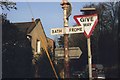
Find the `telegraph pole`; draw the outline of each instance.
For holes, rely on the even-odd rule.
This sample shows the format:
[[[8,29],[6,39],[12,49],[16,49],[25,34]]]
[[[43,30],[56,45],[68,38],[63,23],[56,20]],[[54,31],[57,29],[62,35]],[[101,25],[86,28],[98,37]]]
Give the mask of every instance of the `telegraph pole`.
[[[70,78],[69,65],[69,52],[68,39],[68,34],[64,34],[64,78]],[[71,6],[70,3],[66,0],[62,0],[61,7],[62,5],[64,19],[64,26],[65,28],[68,27],[68,19],[71,13],[70,14],[71,10]]]

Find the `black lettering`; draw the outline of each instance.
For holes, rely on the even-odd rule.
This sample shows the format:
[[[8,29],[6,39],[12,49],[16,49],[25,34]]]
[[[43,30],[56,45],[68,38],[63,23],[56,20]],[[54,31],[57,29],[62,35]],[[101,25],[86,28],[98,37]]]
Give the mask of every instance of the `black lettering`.
[[[76,33],[79,29],[80,28],[76,28]]]
[[[91,23],[85,23],[87,24],[83,24],[83,26],[91,26]]]
[[[82,31],[82,28],[79,28],[80,31]]]
[[[89,23],[89,26],[91,26],[91,23]]]
[[[94,21],[93,18],[94,17],[89,17],[85,18],[80,18],[80,21],[83,22],[87,22]]]
[[[62,30],[59,30],[59,32],[62,32]]]
[[[86,18],[88,22],[89,22],[89,18]]]
[[[85,26],[86,26],[86,24],[82,24]]]
[[[72,30],[73,31],[74,31],[73,27]]]
[[[84,22],[84,19],[82,18],[79,19],[81,20],[79,21]]]
[[[70,27],[69,32],[71,32],[71,28]]]
[[[75,33],[76,31],[75,27],[74,29],[73,29]]]
[[[91,17],[91,21],[94,21],[93,18],[94,17]]]
[[[57,33],[57,30],[55,30],[54,33]]]
[[[77,28],[77,31],[81,30],[79,29],[81,28]]]
[[[54,30],[52,30],[52,33],[54,33]]]

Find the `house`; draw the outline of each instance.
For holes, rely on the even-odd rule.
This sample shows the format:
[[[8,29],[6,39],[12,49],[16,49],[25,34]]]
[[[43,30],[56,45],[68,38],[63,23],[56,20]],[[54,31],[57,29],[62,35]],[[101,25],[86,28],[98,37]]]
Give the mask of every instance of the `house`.
[[[40,19],[36,19],[35,22],[33,18],[32,21],[33,22],[27,22],[13,23],[15,27],[16,26],[20,33],[19,32],[19,36],[22,36],[30,41],[31,46],[33,55],[32,64],[34,65],[35,69],[35,77],[40,77],[40,74],[38,73],[39,71],[39,66],[41,65],[36,64],[38,60],[39,60],[41,55],[45,52],[46,48],[48,51],[50,56],[52,57],[52,56],[54,52],[54,50],[55,42],[51,39],[45,36],[47,35],[45,33],[41,22]]]
[[[51,53],[54,53],[55,45],[55,43],[53,39],[47,37],[48,45],[48,46],[50,49]]]
[[[19,30],[19,31],[23,32],[24,36],[25,34],[26,36],[31,42],[31,44],[33,55],[39,54],[43,54],[41,52],[42,49],[45,50],[45,48],[48,48],[48,46],[52,46],[52,50],[53,48],[54,43],[53,45],[54,42],[53,42],[50,44],[47,43],[51,40],[48,40],[45,33],[41,22],[40,19],[36,19],[35,22],[33,19],[32,22],[26,22],[18,23],[14,23],[14,24]]]
[[[2,41],[3,39],[2,46],[2,68],[2,77],[5,78],[39,78],[41,76],[40,74],[41,70],[45,75],[44,71],[46,70],[47,67],[48,70],[52,69],[51,68],[49,63],[50,62],[46,60],[48,59],[45,53],[43,56],[42,53],[44,53],[45,48],[49,50],[49,54],[54,52],[54,41],[51,39],[47,37],[45,33],[41,22],[40,19],[36,19],[35,22],[33,19],[31,22],[27,22],[11,23],[5,23],[1,26],[3,26],[2,31]],[[44,69],[44,65],[46,66],[46,69],[45,67]],[[48,64],[44,63],[44,62],[48,62],[46,63]],[[41,56],[42,54],[42,58]],[[39,60],[36,60],[37,59]],[[47,66],[46,65],[49,65]],[[51,71],[52,73],[52,70]]]

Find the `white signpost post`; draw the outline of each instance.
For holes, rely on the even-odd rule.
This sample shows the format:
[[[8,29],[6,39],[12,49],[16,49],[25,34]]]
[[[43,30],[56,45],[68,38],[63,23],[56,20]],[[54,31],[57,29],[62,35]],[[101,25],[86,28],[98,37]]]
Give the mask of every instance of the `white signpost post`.
[[[90,41],[90,37],[92,33],[98,22],[98,18],[97,14],[93,14],[91,15],[78,15],[74,16],[74,18],[78,25],[85,27],[84,28],[84,33],[87,38],[88,52],[88,57],[89,71],[89,79],[92,80],[92,59],[91,50],[91,46],[89,45],[91,45]]]

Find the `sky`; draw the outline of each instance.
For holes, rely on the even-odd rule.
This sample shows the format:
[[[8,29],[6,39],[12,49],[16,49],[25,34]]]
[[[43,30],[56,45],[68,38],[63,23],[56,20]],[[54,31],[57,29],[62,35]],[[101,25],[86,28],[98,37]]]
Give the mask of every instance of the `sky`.
[[[11,0],[9,1],[20,2],[27,2],[25,1],[34,2],[61,2],[63,0]],[[67,1],[74,2],[107,2],[118,1],[120,0],[69,0]]]
[[[13,10],[9,11],[7,10],[3,10],[3,13],[7,13],[7,17],[10,21],[10,22],[14,23],[19,22],[31,22],[32,17],[34,17],[34,19],[35,19],[39,18],[41,21],[45,32],[47,37],[54,39],[56,36],[60,36],[58,35],[51,35],[50,32],[51,28],[62,28],[63,26],[63,9],[61,7],[60,2],[17,2],[17,6],[16,4],[17,10]],[[81,15],[80,9],[87,4],[92,4],[88,2],[71,2],[72,8],[72,12],[70,17],[69,18],[69,26],[74,26],[72,25],[76,24],[75,19],[74,21],[73,16],[77,15]]]

